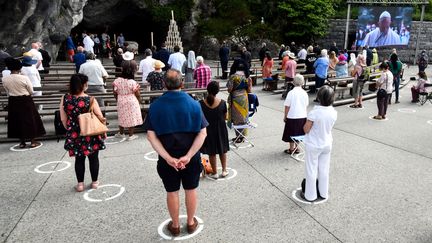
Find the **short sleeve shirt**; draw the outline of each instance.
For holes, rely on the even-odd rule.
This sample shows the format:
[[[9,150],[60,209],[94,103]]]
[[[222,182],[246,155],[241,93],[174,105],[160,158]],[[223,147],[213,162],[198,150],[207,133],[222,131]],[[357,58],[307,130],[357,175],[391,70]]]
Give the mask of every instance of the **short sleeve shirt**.
[[[174,151],[183,151],[184,153],[188,151],[192,145],[194,140],[197,135],[197,133],[184,132],[180,132],[178,133],[174,133],[158,136],[158,138],[161,142],[166,151],[170,153]],[[203,113],[201,113],[201,129],[207,127],[209,124],[205,117]],[[153,131],[153,128],[149,118],[145,120],[144,126],[145,130],[149,130]]]
[[[337,113],[333,106],[329,106],[325,107],[325,106],[316,105],[309,113],[306,119],[313,122],[311,130],[305,136],[304,143],[309,146],[320,148],[331,146],[333,141],[332,134],[332,129],[337,119]]]
[[[286,118],[293,119],[306,118],[307,114],[307,108],[309,101],[309,99],[307,93],[300,87],[296,87],[293,89],[288,93],[284,103],[284,106],[286,106],[290,107],[289,111]]]

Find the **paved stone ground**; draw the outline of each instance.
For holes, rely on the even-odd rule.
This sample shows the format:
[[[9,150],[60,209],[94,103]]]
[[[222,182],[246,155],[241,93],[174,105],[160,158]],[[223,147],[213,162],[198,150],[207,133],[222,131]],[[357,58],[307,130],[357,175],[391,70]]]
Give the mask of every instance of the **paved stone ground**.
[[[203,220],[201,232],[187,241],[192,242],[414,242],[432,242],[432,192],[432,152],[429,148],[432,125],[431,104],[419,105],[410,103],[410,83],[401,92],[401,103],[389,106],[387,122],[368,119],[377,113],[376,100],[364,101],[364,109],[352,109],[345,106],[337,107],[338,120],[333,131],[334,140],[330,176],[330,196],[327,202],[314,205],[303,204],[293,198],[292,192],[298,188],[304,175],[304,163],[296,161],[282,152],[288,146],[281,141],[283,129],[283,102],[278,95],[262,92],[260,86],[254,88],[260,99],[260,106],[253,119],[259,126],[250,132],[250,140],[255,144],[254,148],[231,150],[228,154],[228,166],[238,173],[236,177],[228,180],[214,181],[206,178],[202,179],[199,189],[199,205],[197,216]],[[8,149],[14,144],[0,144],[0,210],[0,240],[6,242],[157,242],[163,239],[158,233],[158,226],[169,218],[165,203],[165,192],[156,171],[156,162],[144,158],[152,149],[144,134],[140,134],[140,139],[110,145],[100,156],[100,180],[102,185],[117,184],[125,189],[121,195],[108,201],[103,201],[120,193],[120,187],[106,187],[85,193],[76,193],[72,187],[76,184],[72,158],[68,157],[63,149],[63,142],[45,141],[40,149],[16,153]],[[36,166],[52,161],[68,161],[73,165],[67,168],[64,163],[39,167],[40,171],[65,169],[54,173],[35,173]],[[84,199],[85,194],[91,199],[102,199],[99,203]],[[407,78],[416,72],[416,68],[410,68]],[[180,213],[185,214],[183,199]],[[86,183],[91,181],[87,170]]]

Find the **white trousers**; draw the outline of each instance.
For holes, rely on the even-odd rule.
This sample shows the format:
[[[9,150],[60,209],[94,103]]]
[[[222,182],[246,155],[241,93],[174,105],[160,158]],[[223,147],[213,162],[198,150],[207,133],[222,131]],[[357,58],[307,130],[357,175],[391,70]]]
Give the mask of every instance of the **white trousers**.
[[[306,152],[305,171],[306,176],[305,198],[308,200],[312,201],[317,199],[316,181],[318,178],[318,187],[321,197],[328,198],[329,172],[331,151],[332,147],[330,146],[319,148],[314,147],[306,145],[305,148]]]

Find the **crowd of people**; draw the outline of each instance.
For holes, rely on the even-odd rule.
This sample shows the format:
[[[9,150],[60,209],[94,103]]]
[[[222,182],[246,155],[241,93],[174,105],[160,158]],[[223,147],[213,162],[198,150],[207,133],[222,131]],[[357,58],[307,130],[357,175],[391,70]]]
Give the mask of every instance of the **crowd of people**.
[[[187,221],[187,232],[191,234],[196,230],[198,224],[195,214],[197,207],[197,190],[202,169],[201,153],[208,155],[212,171],[209,177],[216,179],[228,176],[227,155],[229,143],[227,126],[248,124],[250,95],[253,83],[250,78],[251,54],[246,48],[242,48],[241,56],[235,59],[229,71],[227,66],[229,50],[225,42],[219,51],[223,72],[222,79],[226,73],[228,96],[226,101],[218,97],[220,83],[212,80],[211,68],[206,65],[202,56],[195,56],[195,52],[190,50],[187,57],[176,47],[171,54],[163,44],[158,52],[156,48],[144,50],[145,57],[138,65],[133,52],[123,50],[125,42],[121,34],[117,40],[118,47],[113,61],[119,73],[113,83],[113,91],[117,104],[119,132],[114,136],[130,141],[138,138],[133,128],[142,125],[147,132],[147,139],[159,156],[157,170],[167,193],[167,205],[171,219],[167,228],[174,237],[180,235],[179,210],[179,191],[182,184],[186,197]],[[357,55],[338,49],[335,43],[328,49],[320,49],[318,45],[297,48],[293,42],[290,47],[281,46],[279,57],[285,81],[284,104],[284,128],[282,140],[290,145],[283,152],[290,154],[301,153],[291,137],[304,135],[306,149],[305,180],[302,184],[302,198],[308,202],[328,198],[330,156],[332,148],[332,129],[337,119],[337,112],[332,106],[335,99],[334,89],[325,84],[330,71],[334,71],[337,77],[354,77],[353,88],[354,103],[351,108],[362,108],[362,96],[364,84],[370,74],[370,66],[379,63],[376,49],[365,48]],[[81,192],[85,190],[84,178],[86,156],[90,162],[91,188],[97,189],[99,185],[99,151],[105,149],[105,134],[86,136],[80,134],[79,115],[92,111],[102,124],[106,122],[100,107],[104,106],[103,99],[92,97],[92,93],[104,93],[108,73],[96,56],[95,44],[106,45],[106,35],[101,41],[95,36],[83,34],[82,46],[77,46],[76,52],[67,52],[76,66],[76,73],[70,79],[68,93],[61,98],[59,106],[61,121],[66,131],[64,147],[71,157],[75,157],[76,191]],[[25,148],[29,139],[31,148],[41,145],[35,139],[46,134],[42,121],[31,97],[42,94],[32,88],[40,86],[40,73],[44,67],[42,46],[35,42],[29,51],[23,54],[22,62],[5,54],[4,46],[0,46],[0,67],[6,67],[2,80],[9,97],[8,138],[19,138],[21,148]],[[377,100],[378,114],[373,119],[386,119],[387,108],[395,92],[395,103],[399,103],[399,87],[402,64],[395,51],[379,65],[380,75],[376,83],[378,91]],[[141,114],[140,84],[149,83],[150,90],[165,90],[162,96],[152,99],[146,119]],[[298,63],[305,63],[305,74],[315,74],[315,84],[309,92],[316,93],[315,107],[308,113],[309,97],[303,88],[305,81],[303,75],[296,72]],[[425,91],[427,59],[427,54],[423,51],[419,58],[419,81],[412,89],[413,101],[417,101],[419,93]],[[259,54],[262,65],[263,79],[272,78],[274,61],[264,42]],[[198,103],[192,97],[181,91],[182,87],[206,88],[208,95]],[[247,129],[237,129],[232,142],[241,144],[247,133]],[[217,170],[217,155],[222,166],[221,174]],[[142,80],[136,80],[136,72],[142,72]],[[125,128],[129,133],[126,139]],[[67,42],[71,42],[69,35]]]

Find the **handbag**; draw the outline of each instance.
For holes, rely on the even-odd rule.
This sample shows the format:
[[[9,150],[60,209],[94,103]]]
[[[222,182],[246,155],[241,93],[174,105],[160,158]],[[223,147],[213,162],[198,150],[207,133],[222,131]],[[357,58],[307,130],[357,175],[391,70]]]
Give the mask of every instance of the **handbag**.
[[[387,93],[386,89],[381,88],[379,88],[377,92],[377,98],[382,98],[386,97]],[[386,87],[387,89],[388,83],[388,77],[386,74]]]
[[[204,168],[203,173],[206,174],[212,174],[213,172],[212,168],[210,164],[209,159],[202,157],[201,160],[202,164]]]
[[[66,130],[62,123],[60,115],[60,111],[58,110],[57,109],[54,113],[54,121],[55,133],[57,136],[61,136],[66,134]]]
[[[90,104],[89,112],[80,114],[78,117],[80,129],[80,136],[91,136],[103,134],[107,132],[108,130],[107,126],[94,114],[93,109],[93,105],[94,97],[91,97]]]

